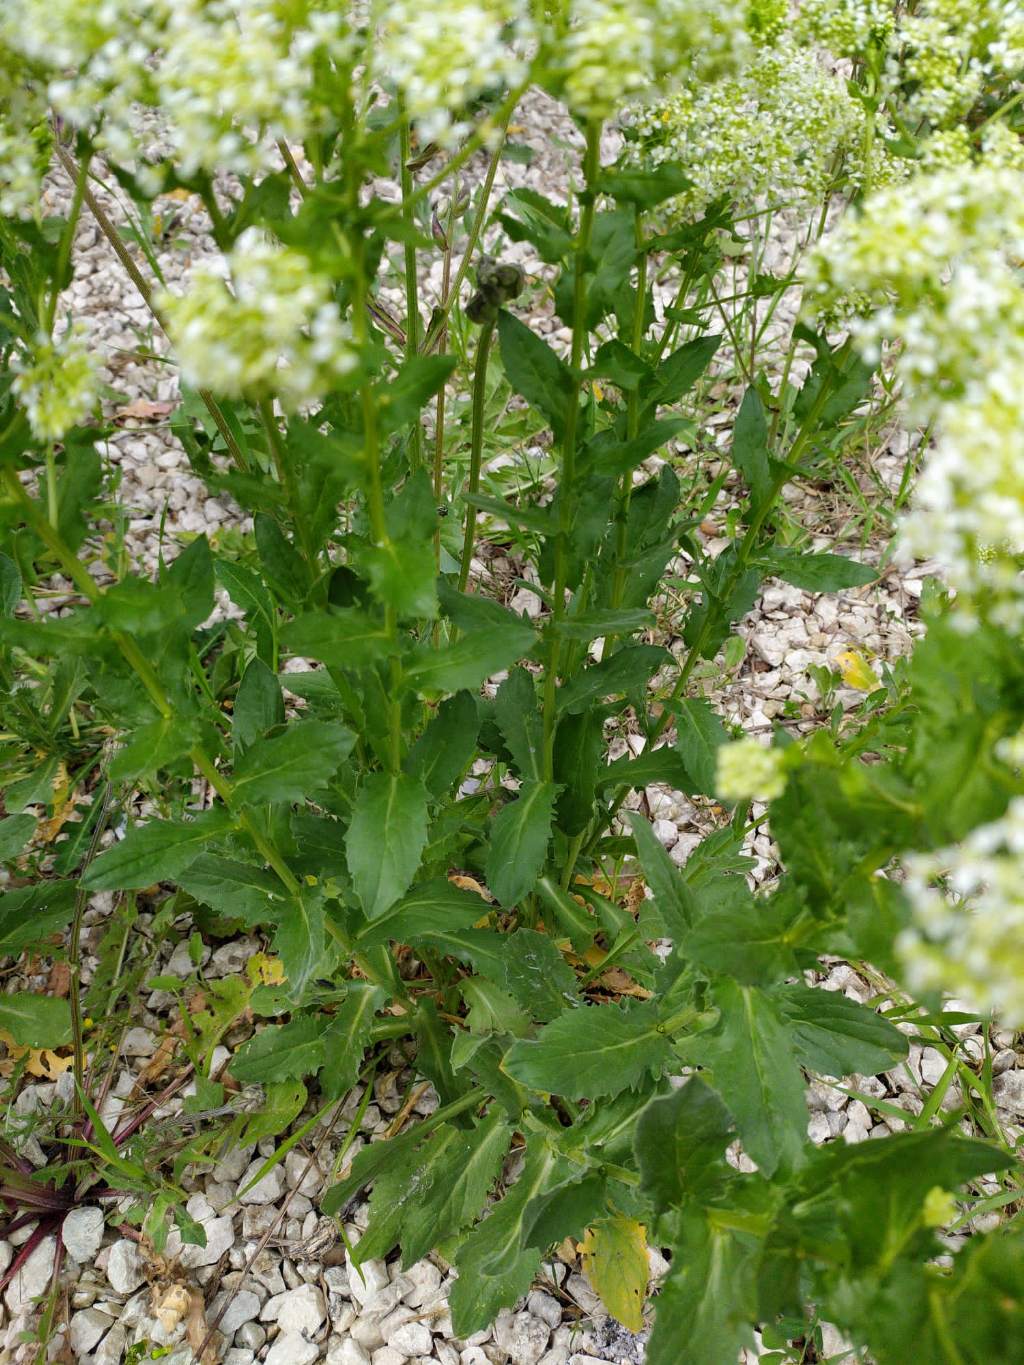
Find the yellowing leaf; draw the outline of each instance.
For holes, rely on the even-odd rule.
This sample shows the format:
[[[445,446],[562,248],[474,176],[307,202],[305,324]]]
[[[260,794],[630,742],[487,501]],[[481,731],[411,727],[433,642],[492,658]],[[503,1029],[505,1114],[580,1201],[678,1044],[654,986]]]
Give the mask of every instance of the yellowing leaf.
[[[17,1044],[7,1030],[0,1029],[0,1041],[5,1045],[12,1060],[19,1061],[23,1058],[27,1058],[25,1070],[29,1075],[49,1081],[56,1081],[61,1074],[72,1068],[74,1061],[73,1054],[62,1055],[51,1049],[45,1048],[39,1049]],[[10,1074],[6,1070],[0,1074]]]
[[[261,952],[253,955],[246,965],[246,971],[252,984],[271,985],[279,984],[285,980],[283,965],[279,958]]]
[[[584,1271],[593,1289],[599,1296],[611,1315],[630,1331],[639,1332],[643,1326],[643,1310],[648,1282],[649,1270],[644,1225],[620,1215],[602,1221],[587,1230],[581,1246]]]
[[[836,656],[835,662],[846,685],[865,692],[874,691],[879,685],[878,678],[864,656],[857,650],[845,650]]]

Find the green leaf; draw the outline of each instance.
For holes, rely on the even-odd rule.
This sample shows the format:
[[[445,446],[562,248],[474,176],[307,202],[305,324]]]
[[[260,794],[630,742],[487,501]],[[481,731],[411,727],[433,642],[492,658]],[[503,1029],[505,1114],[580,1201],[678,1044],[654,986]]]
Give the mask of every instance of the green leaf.
[[[491,1213],[462,1243],[454,1258],[459,1275],[448,1296],[456,1336],[466,1337],[490,1325],[500,1310],[512,1304],[528,1291],[541,1260],[541,1252],[522,1248],[523,1215],[527,1204],[564,1176],[566,1163],[555,1154],[539,1136],[529,1135],[527,1143],[526,1164],[520,1177]]]
[[[562,1095],[570,1099],[597,1099],[638,1085],[647,1075],[660,1073],[671,1055],[667,1037],[660,1029],[659,1016],[653,1004],[647,1003],[622,1008],[614,1005],[585,1006],[570,1010],[541,1029],[536,1040],[518,1040],[507,1053],[502,1068],[516,1080],[534,1090]]]
[[[269,730],[285,722],[285,709],[281,687],[274,672],[259,658],[253,658],[246,668],[239,685],[232,714],[232,737],[236,757],[266,735]]]
[[[635,391],[643,380],[649,380],[653,373],[649,365],[637,354],[616,338],[602,344],[596,352],[591,368],[587,372],[587,379],[602,378],[609,379],[625,392]]]
[[[371,920],[379,918],[408,890],[418,868],[427,837],[428,790],[419,779],[403,773],[376,773],[367,777],[357,794],[345,843],[348,867],[365,914]]]
[[[309,587],[309,574],[306,564],[292,543],[285,535],[275,518],[264,513],[257,513],[254,518],[254,535],[262,569],[266,579],[278,597],[291,605],[301,602],[305,597]]]
[[[751,385],[747,388],[734,425],[732,452],[732,462],[750,488],[752,507],[759,508],[770,491],[771,483],[770,457],[768,448],[769,426],[763,402],[755,386]]]
[[[316,659],[335,669],[344,670],[365,668],[395,652],[395,643],[382,617],[374,617],[354,606],[304,614],[286,625],[281,632],[281,645],[295,656]]]
[[[325,1020],[309,1015],[300,1015],[281,1025],[267,1025],[238,1049],[231,1060],[230,1071],[241,1084],[283,1081],[313,1075],[323,1066],[327,1054],[324,1040]]]
[[[569,407],[574,390],[569,369],[551,348],[527,326],[505,309],[499,313],[498,327],[502,359],[506,374],[513,388],[546,417],[557,439],[564,433]]]
[[[431,482],[424,469],[409,477],[395,498],[384,510],[388,541],[379,545],[359,545],[353,547],[353,565],[368,578],[372,593],[383,606],[392,609],[400,619],[417,618],[434,619],[438,609],[433,539],[437,517]]]
[[[250,570],[223,558],[215,560],[215,575],[233,603],[242,611],[255,631],[260,644],[261,655],[269,651],[276,636],[276,610],[271,596],[258,576]]]
[[[635,1147],[642,1188],[660,1215],[689,1199],[707,1195],[721,1185],[725,1172],[724,1153],[733,1136],[732,1117],[719,1097],[700,1077],[694,1076],[671,1094],[652,1100],[641,1113],[636,1124]]]
[[[266,1084],[264,1088],[264,1104],[256,1113],[242,1121],[239,1131],[239,1145],[246,1146],[259,1142],[263,1137],[275,1137],[285,1132],[302,1111],[307,1101],[307,1088],[302,1081],[294,1078]]]
[[[165,880],[173,880],[193,862],[203,845],[226,834],[232,825],[231,815],[222,807],[216,806],[187,821],[156,820],[131,828],[125,838],[101,854],[84,873],[81,883],[89,890],[141,889]]]
[[[687,1045],[687,1055],[711,1070],[712,1083],[732,1113],[745,1150],[766,1176],[795,1168],[804,1160],[807,1119],[803,1080],[788,1024],[773,997],[760,990],[724,979],[715,984],[711,992],[712,1003],[720,1010],[720,1022],[713,1032],[698,1035]]]
[[[696,912],[693,895],[682,875],[655,834],[648,820],[638,812],[630,812],[629,817],[640,862],[648,885],[653,893],[655,908],[668,936],[678,943],[689,930]]]
[[[543,722],[539,707],[533,676],[520,666],[511,670],[499,688],[494,703],[494,716],[518,775],[523,779],[541,780],[543,765]]]
[[[778,548],[762,561],[768,572],[802,589],[813,592],[834,592],[875,582],[879,576],[877,568],[859,563],[844,556],[831,554],[799,554]]]
[[[550,838],[554,804],[559,789],[551,782],[524,781],[515,800],[506,803],[493,821],[489,848],[485,865],[485,876],[489,890],[504,907],[513,908],[533,889],[542,871]]]
[[[257,740],[238,760],[235,767],[234,796],[239,803],[251,805],[272,802],[296,802],[327,786],[337,769],[351,751],[355,742],[354,734],[341,724],[310,720],[300,720],[293,723],[281,734]]]
[[[598,187],[600,191],[622,202],[632,203],[643,209],[650,209],[692,187],[693,182],[680,163],[667,161],[647,169],[632,168],[610,169],[602,173]]]
[[[6,554],[0,553],[0,617],[12,617],[21,599],[22,587],[22,581],[20,571],[15,561]]]
[[[525,1211],[523,1223],[523,1245],[544,1251],[568,1237],[581,1238],[586,1228],[606,1211],[607,1176],[594,1170],[581,1178],[573,1177],[530,1202]]]
[[[566,1007],[578,1004],[575,974],[548,935],[525,928],[521,928],[504,939],[502,984],[509,993],[533,1018],[545,1023],[557,1017]]]
[[[802,1065],[813,1071],[838,1078],[856,1073],[871,1076],[890,1069],[908,1054],[908,1039],[900,1030],[869,1008],[837,992],[792,985],[777,991],[782,1017],[789,1022],[794,1048]]]
[[[0,1028],[10,1034],[16,1045],[40,1048],[55,1048],[69,1043],[71,1039],[71,1017],[69,1002],[27,991],[0,995]]]
[[[387,435],[417,420],[421,409],[443,386],[457,366],[457,358],[447,355],[417,355],[407,360],[401,365],[395,378],[378,389],[378,406],[382,435]]]
[[[715,791],[717,756],[718,749],[729,740],[720,720],[704,699],[684,698],[672,707],[676,720],[676,748],[692,781],[691,792],[712,796]]]
[[[197,537],[173,562],[161,576],[161,583],[171,589],[177,600],[187,627],[193,628],[202,624],[210,615],[214,607],[214,564],[208,540],[205,534]]]
[[[738,906],[720,905],[710,909],[680,942],[680,956],[706,970],[727,975],[744,984],[766,985],[798,971],[795,955],[789,940],[791,920],[779,903],[754,899],[741,882],[737,897],[742,902]]]
[[[405,669],[405,682],[423,696],[435,697],[465,689],[475,691],[489,677],[513,664],[530,653],[538,639],[532,627],[513,618],[509,625],[494,625],[477,628],[462,636],[453,644],[437,648],[425,643]]]
[[[607,635],[623,635],[650,628],[655,624],[654,614],[646,608],[627,608],[587,611],[561,618],[557,625],[551,623],[551,633],[566,639],[589,641]]]
[[[584,452],[584,461],[589,464],[589,470],[597,477],[619,477],[633,470],[672,439],[684,435],[690,439],[696,434],[693,423],[685,419],[674,418],[653,422],[631,440],[625,440],[614,427],[597,434],[587,445]]]
[[[408,774],[421,780],[432,797],[438,798],[449,792],[452,786],[468,767],[475,753],[479,728],[479,717],[476,702],[468,691],[459,691],[453,696],[441,702],[433,718],[412,747],[403,766]]]
[[[556,822],[562,831],[571,836],[583,833],[593,817],[597,782],[604,750],[604,713],[599,707],[576,714],[563,716],[556,730],[553,761],[555,779],[562,789],[556,806]]]
[[[698,338],[685,344],[665,359],[659,366],[652,382],[643,387],[642,394],[646,401],[661,404],[669,404],[677,401],[689,391],[706,371],[720,346],[722,339],[721,334]]]
[[[550,264],[558,264],[569,252],[572,245],[572,234],[566,207],[555,204],[534,190],[518,187],[503,197],[503,207],[512,210],[515,216],[507,212],[498,212],[497,216],[510,239],[516,242],[527,240],[533,244],[542,260]]]
[[[627,754],[609,764],[599,772],[597,785],[599,789],[620,785],[636,789],[641,789],[654,784],[665,785],[682,792],[688,792],[690,779],[682,760],[675,748],[669,744],[656,749],[645,749],[636,759]]]
[[[360,947],[371,947],[390,940],[403,943],[438,930],[454,930],[471,927],[490,912],[488,902],[474,892],[463,890],[442,878],[427,882],[411,891],[360,932],[357,939]]]
[[[274,903],[285,895],[283,884],[276,876],[254,865],[211,853],[203,853],[177,874],[175,880],[184,890],[219,914],[229,917],[241,917],[248,925],[274,921],[279,907]]]
[[[570,714],[577,712],[606,697],[624,695],[636,698],[645,694],[650,677],[671,658],[663,647],[644,645],[628,645],[618,650],[608,658],[579,672],[558,691],[558,706],[560,711]]]
[[[195,724],[189,716],[174,715],[166,718],[162,717],[141,726],[128,736],[125,744],[115,755],[110,763],[109,774],[111,782],[118,784],[136,780],[145,775],[152,774],[182,758],[195,745],[196,735]]]
[[[281,959],[282,965],[293,999],[300,999],[309,982],[327,971],[331,962],[327,952],[324,901],[322,889],[302,887],[300,893],[280,902],[277,918],[277,926],[272,943],[273,949]]]
[[[735,1365],[744,1346],[753,1346],[753,1325],[757,1320],[755,1279],[757,1245],[752,1238],[739,1236],[728,1229],[710,1226],[702,1214],[692,1213],[682,1225],[682,1234],[673,1247],[672,1270],[656,1301],[655,1325],[647,1348],[647,1365],[679,1365],[680,1343],[686,1342],[687,1365]]]
[[[0,862],[6,862],[17,856],[31,839],[36,829],[37,821],[34,815],[25,813],[8,816],[0,820]]]
[[[325,1099],[339,1098],[347,1093],[357,1081],[366,1048],[369,1042],[376,1012],[386,1003],[386,995],[382,988],[365,981],[354,980],[349,982],[347,995],[324,1033],[325,1065],[320,1080],[321,1091]]]

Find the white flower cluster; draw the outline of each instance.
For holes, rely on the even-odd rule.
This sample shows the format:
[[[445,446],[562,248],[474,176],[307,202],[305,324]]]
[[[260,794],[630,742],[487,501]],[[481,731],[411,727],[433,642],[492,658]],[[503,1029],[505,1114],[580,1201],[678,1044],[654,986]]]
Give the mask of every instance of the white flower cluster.
[[[98,0],[6,0],[0,15],[0,40],[31,65],[42,80],[53,108],[73,126],[93,131],[98,146],[125,164],[138,159],[136,105],[148,105],[162,110],[179,167],[188,175],[199,169],[249,171],[272,165],[275,138],[301,138],[316,121],[314,90],[316,53],[325,52],[337,59],[349,56],[353,47],[343,6],[312,0]]]
[[[902,17],[890,57],[889,75],[910,88],[906,103],[908,120],[925,119],[936,125],[963,118],[995,80],[1017,77],[1024,68],[1024,7],[1016,0],[926,0],[912,13]]]
[[[575,113],[590,118],[606,118],[635,96],[656,97],[662,87],[691,76],[705,80],[741,66],[750,49],[747,31],[748,7],[746,0],[574,0],[570,7],[570,25],[561,43],[559,54],[567,102]]]
[[[10,367],[14,375],[12,390],[24,410],[34,435],[42,441],[57,441],[90,414],[98,398],[96,364],[85,344],[83,333],[75,328],[56,341],[42,335],[31,354],[16,352],[11,358]]]
[[[183,298],[164,292],[159,300],[184,378],[194,387],[205,387],[222,396],[260,398],[276,395],[289,410],[322,396],[355,368],[357,359],[348,328],[332,298],[330,280],[314,272],[306,255],[270,242],[257,229],[246,229],[226,259],[227,279],[210,266],[195,271],[189,291]]]
[[[784,752],[764,746],[755,738],[748,736],[720,747],[717,752],[716,795],[723,800],[736,801],[752,799],[770,801],[782,795],[786,785]]]
[[[1016,798],[1002,819],[976,828],[958,847],[906,857],[906,890],[913,908],[913,923],[896,939],[911,990],[940,990],[971,1002],[977,1009],[993,1011],[1007,1027],[1024,1026],[1024,798]]]
[[[42,181],[49,159],[49,135],[46,100],[38,85],[17,78],[18,61],[0,42],[0,214],[27,218],[37,209]]]
[[[920,476],[913,509],[903,527],[903,553],[940,559],[963,598],[961,618],[968,625],[972,607],[983,603],[993,619],[1013,629],[1024,622],[1024,586],[1019,573],[1024,560],[1024,287],[1018,271],[1024,256],[1024,170],[999,164],[1000,144],[994,143],[988,159],[925,175],[871,197],[860,214],[850,214],[810,261],[810,297],[826,305],[843,295],[866,294],[878,310],[853,325],[862,349],[874,360],[887,337],[901,341],[898,365],[913,416],[936,423],[936,444]]]
[[[849,94],[844,79],[826,69],[813,51],[783,41],[765,50],[743,73],[714,82],[688,85],[660,104],[642,111],[635,119],[639,153],[645,162],[678,161],[684,166],[694,185],[668,207],[690,214],[725,194],[749,205],[770,194],[772,202],[807,203],[820,200],[835,172],[838,159],[858,148],[863,140],[864,108]]]
[[[380,75],[397,84],[409,115],[425,140],[447,145],[469,133],[474,121],[467,114],[468,107],[485,92],[513,86],[522,81],[528,69],[526,46],[531,33],[530,6],[521,0],[437,0],[428,6],[415,0],[391,0],[385,7],[376,56]]]
[[[800,0],[797,28],[800,35],[840,56],[863,56],[873,48],[885,49],[894,25],[894,0]]]

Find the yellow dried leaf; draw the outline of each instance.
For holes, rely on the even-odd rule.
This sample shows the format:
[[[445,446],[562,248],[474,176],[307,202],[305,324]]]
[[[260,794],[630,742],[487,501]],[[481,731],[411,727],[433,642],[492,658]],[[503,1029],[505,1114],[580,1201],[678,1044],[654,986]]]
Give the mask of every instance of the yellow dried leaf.
[[[493,897],[480,883],[470,876],[461,874],[450,874],[448,878],[449,882],[458,888],[475,893],[488,902],[493,902]]]
[[[11,1060],[16,1062],[26,1058],[25,1069],[28,1075],[49,1081],[55,1081],[59,1076],[73,1067],[74,1061],[73,1054],[63,1055],[51,1049],[45,1048],[39,1049],[17,1044],[9,1032],[0,1028],[0,1040],[6,1047]]]
[[[879,685],[877,677],[866,658],[857,650],[845,650],[836,656],[835,662],[846,685],[865,692],[874,691]]]
[[[246,971],[252,984],[271,985],[279,984],[285,980],[283,965],[280,959],[261,952],[253,955],[248,961]]]
[[[587,1230],[581,1248],[584,1271],[593,1289],[599,1296],[611,1315],[630,1331],[639,1332],[643,1326],[643,1311],[649,1274],[645,1227],[635,1220],[619,1215],[601,1221]]]

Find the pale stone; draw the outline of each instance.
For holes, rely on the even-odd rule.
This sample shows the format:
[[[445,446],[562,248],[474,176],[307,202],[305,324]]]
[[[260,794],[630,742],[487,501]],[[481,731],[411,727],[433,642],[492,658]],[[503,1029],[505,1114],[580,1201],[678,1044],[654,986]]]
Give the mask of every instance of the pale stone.
[[[137,1244],[127,1239],[120,1239],[111,1247],[106,1269],[107,1278],[114,1291],[119,1294],[131,1294],[145,1281],[145,1274],[141,1257]]]
[[[289,1291],[283,1297],[279,1307],[277,1321],[282,1332],[304,1334],[310,1337],[315,1335],[325,1318],[325,1307],[323,1295],[319,1288],[309,1284],[305,1284],[300,1287]]]
[[[320,1348],[314,1343],[308,1341],[299,1333],[282,1333],[275,1340],[265,1358],[264,1365],[312,1365],[320,1357]]]
[[[12,1313],[17,1313],[20,1309],[27,1308],[39,1297],[47,1292],[52,1276],[56,1246],[56,1237],[48,1236],[39,1243],[12,1279],[4,1294],[5,1302]]]
[[[69,1325],[69,1339],[72,1350],[76,1356],[83,1356],[91,1352],[114,1322],[113,1318],[95,1308],[87,1308],[72,1314]]]
[[[264,1164],[263,1159],[256,1159],[246,1169],[239,1181],[239,1187],[242,1192],[238,1195],[238,1202],[242,1205],[266,1205],[274,1203],[283,1193],[283,1175],[279,1165],[273,1167],[249,1189],[245,1189],[254,1179]]]
[[[94,1205],[71,1210],[64,1219],[61,1230],[61,1236],[64,1246],[71,1257],[80,1264],[90,1263],[95,1257],[102,1243],[105,1222],[102,1210]]]

